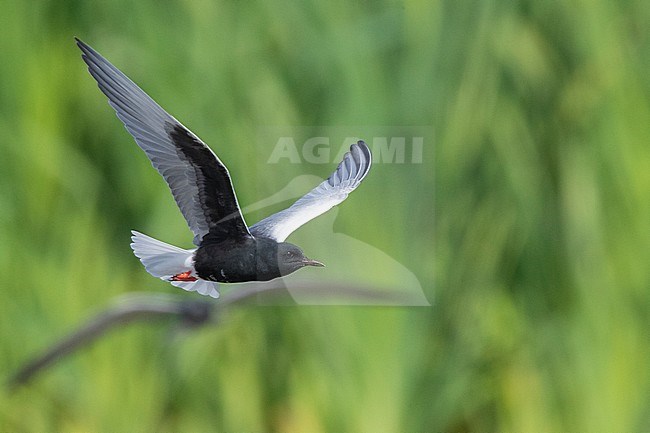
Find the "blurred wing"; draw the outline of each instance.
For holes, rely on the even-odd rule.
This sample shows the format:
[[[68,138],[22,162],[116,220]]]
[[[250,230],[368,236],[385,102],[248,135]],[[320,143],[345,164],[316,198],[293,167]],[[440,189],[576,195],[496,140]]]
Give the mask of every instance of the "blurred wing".
[[[267,237],[280,242],[284,241],[292,232],[314,218],[324,213],[347,198],[348,194],[357,188],[370,169],[372,157],[369,148],[362,140],[350,147],[350,151],[345,154],[341,162],[329,178],[297,201],[290,207],[266,218],[257,223],[250,228],[251,233],[255,236]]]
[[[218,158],[200,139],[164,110],[140,88],[114,66],[89,46],[75,38],[90,73],[96,80],[101,91],[108,97],[110,105],[114,108],[118,116],[141,149],[146,153],[152,164],[165,179],[180,210],[194,235],[194,244],[199,245],[203,237],[208,233],[217,238],[249,236],[250,234],[241,214],[227,168]]]

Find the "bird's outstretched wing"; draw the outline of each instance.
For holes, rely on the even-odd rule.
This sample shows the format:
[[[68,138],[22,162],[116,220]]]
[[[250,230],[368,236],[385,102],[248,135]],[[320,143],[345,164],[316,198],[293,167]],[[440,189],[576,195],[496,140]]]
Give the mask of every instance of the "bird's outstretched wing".
[[[290,207],[266,218],[251,226],[250,230],[253,235],[267,237],[282,242],[295,230],[314,218],[324,213],[347,198],[348,194],[356,188],[368,173],[371,165],[371,154],[369,148],[362,140],[352,145],[337,168],[328,178],[307,194],[298,200]]]
[[[79,39],[75,38],[90,73],[96,80],[100,89],[108,98],[118,117],[154,166],[167,182],[176,202],[194,235],[194,244],[199,245],[203,237],[208,233],[216,239],[249,236],[249,231],[241,213],[227,168],[219,159],[200,139],[162,108],[130,79],[97,52]]]

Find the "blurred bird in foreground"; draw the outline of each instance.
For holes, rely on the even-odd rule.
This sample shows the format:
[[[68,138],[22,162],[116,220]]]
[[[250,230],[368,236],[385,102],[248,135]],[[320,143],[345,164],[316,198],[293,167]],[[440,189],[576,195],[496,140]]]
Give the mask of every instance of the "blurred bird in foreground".
[[[266,281],[289,274],[305,266],[325,266],[320,262],[307,258],[301,249],[285,240],[296,229],[340,203],[357,187],[367,174],[371,165],[371,153],[363,141],[352,144],[335,171],[324,181],[289,207],[248,227],[242,216],[227,168],[211,150],[195,135],[161,107],[125,75],[87,44],[75,38],[89,71],[127,129],[158,171],[165,179],[180,210],[194,235],[195,249],[185,250],[165,243],[132,230],[132,249],[149,273],[187,291],[192,291],[218,298],[218,282],[231,283],[251,281]]]

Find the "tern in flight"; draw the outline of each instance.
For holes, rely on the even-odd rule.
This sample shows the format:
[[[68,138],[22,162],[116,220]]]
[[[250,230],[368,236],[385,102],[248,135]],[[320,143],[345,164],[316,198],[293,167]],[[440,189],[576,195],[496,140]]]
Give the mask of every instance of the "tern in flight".
[[[371,165],[371,153],[363,141],[352,144],[335,171],[328,178],[289,207],[262,220],[250,227],[244,222],[227,168],[211,149],[193,133],[162,108],[137,85],[90,46],[75,37],[89,71],[130,134],[168,184],[172,194],[194,237],[195,249],[185,250],[132,230],[132,249],[150,274],[185,290],[218,298],[218,282],[231,283],[254,281],[266,281],[287,275],[305,266],[325,266],[320,262],[307,258],[301,248],[284,240],[296,229],[340,203],[357,187],[367,174]]]

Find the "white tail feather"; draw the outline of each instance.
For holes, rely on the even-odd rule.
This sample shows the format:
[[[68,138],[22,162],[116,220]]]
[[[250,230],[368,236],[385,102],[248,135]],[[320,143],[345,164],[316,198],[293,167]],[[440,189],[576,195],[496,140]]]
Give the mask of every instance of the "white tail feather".
[[[218,283],[199,279],[193,282],[181,281],[170,281],[172,285],[173,285],[187,291],[195,291],[199,294],[209,296],[213,298],[219,298],[220,294],[217,290]]]
[[[144,266],[147,272],[154,276],[169,282],[173,285],[188,291],[195,291],[201,294],[215,298],[220,297],[217,288],[217,283],[198,279],[195,281],[169,281],[174,276],[189,271],[194,275],[194,270],[192,261],[195,250],[186,250],[160,241],[136,231],[132,231],[132,240],[131,247]]]

